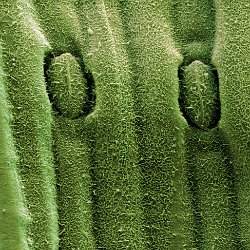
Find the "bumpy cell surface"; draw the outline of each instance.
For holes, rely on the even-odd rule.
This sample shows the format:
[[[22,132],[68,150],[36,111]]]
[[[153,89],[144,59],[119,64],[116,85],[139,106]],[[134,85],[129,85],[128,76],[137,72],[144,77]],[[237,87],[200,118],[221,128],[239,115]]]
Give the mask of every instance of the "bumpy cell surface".
[[[81,70],[81,68],[75,57],[69,53],[65,53],[52,59],[51,64],[49,68],[48,74],[49,78],[49,90],[52,96],[52,100],[54,105],[59,112],[64,116],[68,118],[75,118],[81,115],[83,108],[86,103],[87,97],[87,83]]]
[[[215,77],[211,69],[211,67],[198,60],[196,60],[184,68],[183,73],[183,89],[184,93],[183,96],[185,108],[184,108],[187,115],[193,124],[194,123],[198,127],[204,130],[210,128],[216,118],[216,113],[218,109],[218,87],[215,81]]]

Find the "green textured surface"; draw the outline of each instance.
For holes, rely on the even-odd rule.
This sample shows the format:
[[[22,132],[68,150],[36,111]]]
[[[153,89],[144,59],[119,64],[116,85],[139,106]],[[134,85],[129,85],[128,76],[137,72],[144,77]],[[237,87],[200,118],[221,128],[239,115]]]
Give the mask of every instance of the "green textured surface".
[[[235,187],[233,170],[230,161],[230,156],[228,156],[228,147],[225,142],[222,131],[218,128],[212,129],[206,132],[196,128],[188,128],[186,131],[186,143],[188,155],[187,157],[188,161],[189,177],[193,193],[193,197],[194,211],[196,215],[196,221],[195,225],[196,231],[196,244],[198,249],[241,249],[238,238],[238,225],[236,221],[235,196]]]
[[[30,219],[26,209],[25,209],[20,180],[16,164],[17,162],[17,156],[15,151],[14,142],[11,129],[11,122],[10,105],[8,101],[8,96],[6,92],[5,79],[2,67],[2,49],[0,46],[0,139],[1,143],[0,152],[0,174],[1,178],[0,191],[0,249],[4,249],[8,250],[15,249],[28,249],[28,240],[26,236],[27,228]]]
[[[91,210],[92,206],[90,189],[91,187],[89,155],[89,150],[87,146],[88,138],[87,140],[86,126],[83,119],[71,120],[64,117],[60,117],[55,114],[54,119],[55,121],[53,130],[55,161],[57,176],[59,224],[59,235],[61,239],[60,244],[61,249],[84,249],[88,250],[95,249],[95,241],[93,237],[93,223]]]
[[[69,118],[74,118],[78,117],[83,113],[83,109],[86,103],[87,99],[86,80],[82,72],[81,73],[81,68],[76,59],[69,53],[64,53],[59,56],[52,58],[50,67],[47,72],[48,76],[48,90],[52,97],[52,101],[55,107],[61,115]]]
[[[174,46],[174,42],[171,36],[170,27],[167,18],[169,14],[169,1],[160,1],[156,4],[152,3],[146,3],[142,4],[134,1],[127,1],[122,6],[124,10],[124,22],[127,33],[128,49],[130,57],[132,70],[134,95],[136,101],[135,109],[137,117],[137,127],[140,162],[143,177],[142,188],[144,194],[143,205],[145,217],[145,234],[147,245],[146,249],[191,249],[192,243],[192,214],[190,205],[189,190],[187,184],[185,168],[185,158],[184,135],[183,130],[185,126],[185,122],[180,112],[178,104],[178,78],[177,76],[178,66],[181,62],[181,56]]]
[[[250,24],[248,21],[250,18],[250,4],[248,0],[239,2],[221,1],[216,1],[217,16],[216,19],[217,32],[213,54],[213,61],[218,71],[220,82],[221,108],[221,118],[219,126],[222,128],[229,143],[233,165],[234,165],[238,200],[238,218],[240,226],[241,241],[243,245],[243,249],[250,249],[250,198],[249,194],[250,190],[250,173],[249,169],[250,165],[250,115],[249,117],[250,100],[249,96],[250,90]]]
[[[216,119],[217,108],[218,98],[218,89],[217,84],[215,81],[215,77],[210,66],[206,65],[200,61],[196,60],[190,64],[183,69],[183,79],[182,94],[184,109],[190,120],[198,127],[204,130],[210,129]]]
[[[233,1],[221,0],[154,0],[13,0],[0,2],[0,41],[1,45],[0,80],[0,250],[26,250],[30,249],[49,250],[121,249],[142,250],[150,249],[189,250],[250,250],[250,85],[250,0]]]
[[[35,20],[35,15],[28,1],[12,1],[11,4],[1,2],[0,6],[1,24],[1,35],[3,50],[3,66],[9,93],[10,99],[12,106],[13,124],[13,134],[15,138],[18,160],[17,165],[20,171],[20,175],[27,206],[31,216],[31,224],[28,228],[28,237],[31,248],[38,249],[55,249],[58,244],[58,231],[54,168],[52,158],[51,121],[52,123],[51,108],[45,85],[43,63],[45,52],[48,48],[48,43]]]
[[[92,152],[93,166],[93,180],[95,193],[94,202],[95,200],[94,214],[97,245],[100,249],[144,249],[142,221],[142,207],[141,209],[142,196],[140,188],[141,182],[141,177],[140,168],[138,168],[138,147],[136,142],[135,125],[135,115],[133,111],[132,83],[129,71],[128,58],[125,50],[122,25],[118,9],[118,2],[114,1],[99,1],[91,14],[89,27],[93,27],[93,33],[90,38],[89,58],[87,61],[92,71],[95,82],[97,96],[95,110],[87,119],[93,128],[92,132],[94,139]]]

